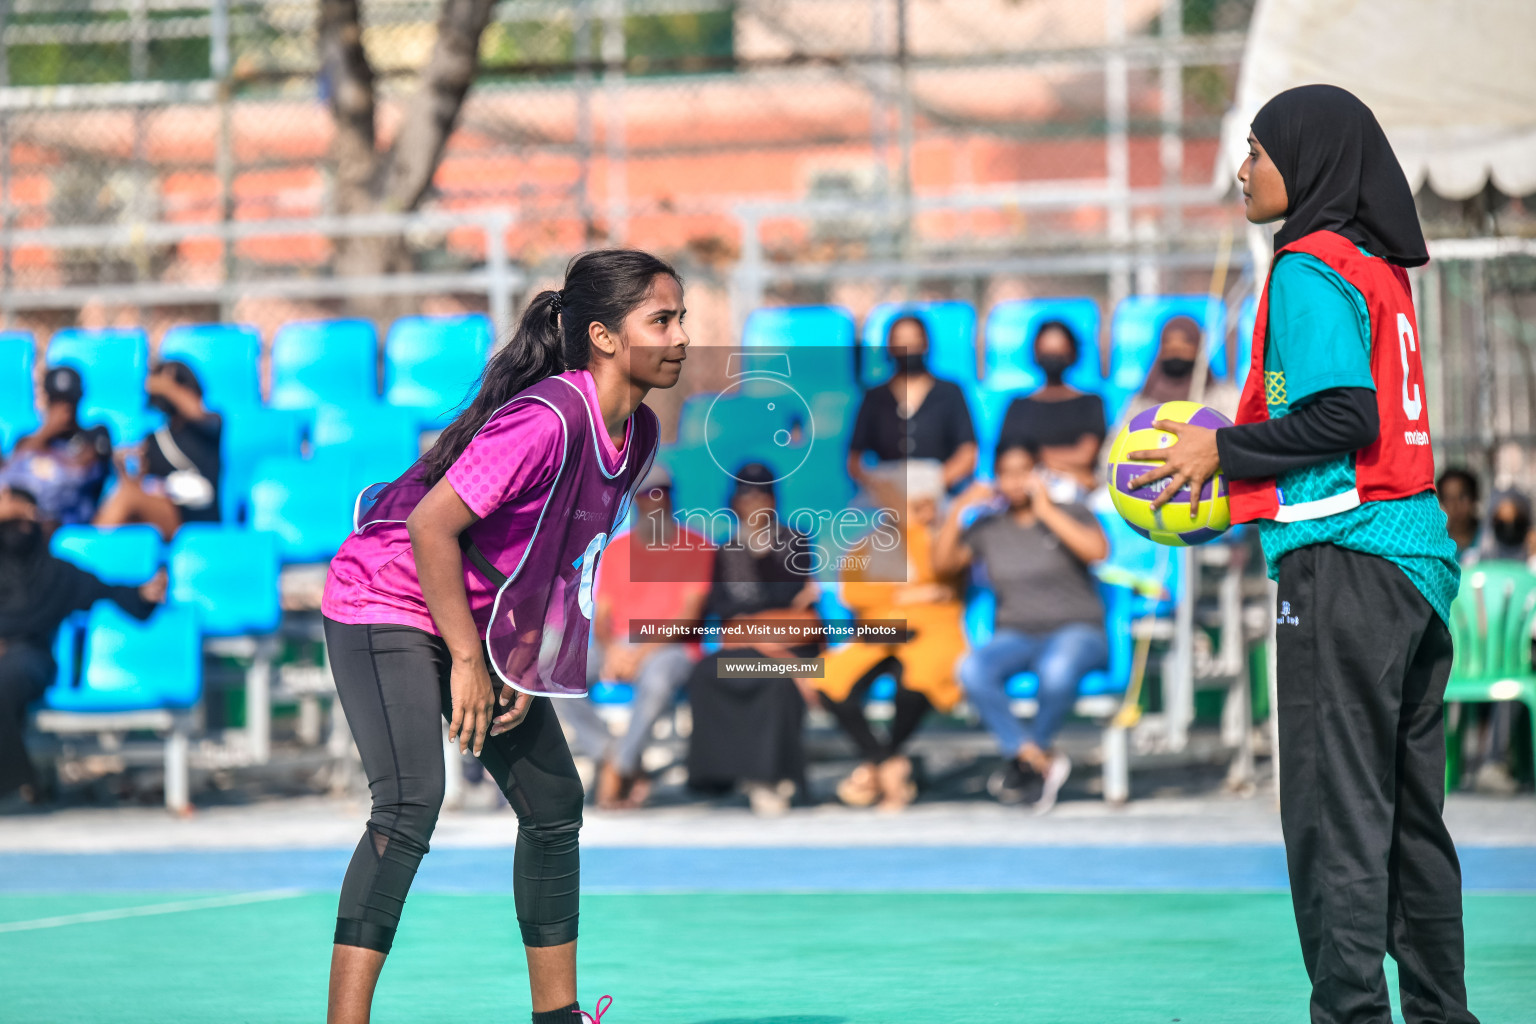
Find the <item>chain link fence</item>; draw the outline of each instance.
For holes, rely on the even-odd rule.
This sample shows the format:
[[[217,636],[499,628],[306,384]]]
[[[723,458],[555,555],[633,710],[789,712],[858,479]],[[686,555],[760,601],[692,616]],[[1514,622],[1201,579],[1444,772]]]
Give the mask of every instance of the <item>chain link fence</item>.
[[[702,344],[733,343],[750,308],[769,302],[838,302],[862,313],[887,298],[965,298],[980,308],[1025,295],[1090,294],[1109,304],[1132,292],[1219,291],[1235,309],[1254,288],[1239,215],[1217,165],[1220,119],[1232,99],[1253,0],[502,0],[480,39],[480,69],[419,210],[381,210],[370,219],[338,216],[336,134],[329,104],[338,79],[323,61],[316,0],[9,0],[0,6],[0,305],[5,324],[46,334],[65,324],[143,323],[157,336],[171,323],[224,318],[256,323],[266,333],[294,317],[487,309],[504,325],[522,291],[553,279],[571,253],[597,244],[636,244],[671,256],[689,277],[694,337]],[[1444,451],[1491,472],[1500,440],[1532,444],[1531,256],[1434,264],[1420,279]],[[391,145],[437,39],[437,0],[360,0],[362,39],[374,75],[378,145]],[[395,237],[406,257],[386,275],[362,280],[338,267],[337,252],[350,236]]]

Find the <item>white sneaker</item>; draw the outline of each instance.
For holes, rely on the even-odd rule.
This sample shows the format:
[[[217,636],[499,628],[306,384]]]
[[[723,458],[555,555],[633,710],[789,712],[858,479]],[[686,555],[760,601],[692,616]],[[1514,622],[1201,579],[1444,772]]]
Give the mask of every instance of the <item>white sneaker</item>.
[[[742,783],[742,787],[748,797],[750,808],[753,814],[763,817],[779,817],[787,814],[795,789],[793,782],[785,779],[774,785],[751,781]]]
[[[1061,788],[1070,775],[1072,766],[1070,759],[1064,754],[1059,752],[1053,755],[1051,763],[1044,777],[1044,783],[1040,798],[1034,805],[1035,814],[1044,814],[1050,811],[1054,806]]]

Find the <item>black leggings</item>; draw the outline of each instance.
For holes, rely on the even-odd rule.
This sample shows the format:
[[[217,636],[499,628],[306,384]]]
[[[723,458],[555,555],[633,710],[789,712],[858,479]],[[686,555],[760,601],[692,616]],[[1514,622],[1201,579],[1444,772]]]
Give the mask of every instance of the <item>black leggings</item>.
[[[324,626],[337,691],[369,781],[373,804],[366,831],[353,855],[342,886],[334,943],[389,952],[408,890],[429,842],[444,795],[445,763],[440,716],[451,717],[450,654],[441,638],[407,625],[346,625],[326,618]],[[579,902],[579,838],[584,792],[550,699],[538,698],[519,727],[486,740],[479,758],[518,816],[519,830],[513,865],[515,906],[524,946],[558,946],[576,939]]]
[[[899,683],[902,667],[898,659],[890,657],[874,666],[854,684],[845,700],[838,702],[822,696],[822,703],[854,743],[863,761],[879,763],[898,754],[919,726],[932,705],[923,694],[898,686],[894,699],[894,711],[886,742],[882,743],[873,732],[864,711],[864,703],[869,690],[877,678],[886,673],[895,674]]]

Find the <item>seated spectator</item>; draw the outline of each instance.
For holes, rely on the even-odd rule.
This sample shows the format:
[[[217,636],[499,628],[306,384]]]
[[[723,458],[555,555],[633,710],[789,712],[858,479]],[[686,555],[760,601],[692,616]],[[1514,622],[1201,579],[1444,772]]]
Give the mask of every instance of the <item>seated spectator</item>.
[[[0,800],[18,791],[25,802],[36,803],[43,799],[34,769],[23,745],[27,706],[41,697],[58,672],[52,653],[58,627],[71,612],[87,610],[96,600],[108,597],[133,616],[144,620],[166,596],[166,574],[162,571],[138,588],[108,586],[91,574],[49,554],[36,500],[27,491],[0,487]]]
[[[630,682],[634,691],[626,733],[615,741],[590,698],[563,700],[554,704],[563,723],[575,734],[574,750],[599,761],[596,800],[599,808],[643,807],[650,791],[650,779],[642,770],[641,759],[657,720],[671,708],[700,655],[697,643],[630,643],[630,619],[702,620],[712,577],[714,550],[708,540],[680,526],[673,517],[670,474],[659,465],[650,472],[635,497],[629,530],[614,537],[601,554],[595,590],[592,648],[588,658],[588,682]]]
[[[1126,410],[1125,421],[1129,420],[1145,410],[1169,401],[1196,400],[1219,411],[1230,419],[1235,416],[1240,395],[1235,387],[1219,379],[1207,368],[1203,387],[1198,398],[1194,395],[1195,369],[1199,361],[1203,340],[1203,329],[1191,316],[1172,316],[1164,325],[1161,332],[1159,350],[1141,391],[1133,397]]]
[[[956,490],[974,474],[978,450],[972,418],[961,388],[953,382],[934,377],[925,365],[930,343],[926,327],[919,317],[908,315],[894,320],[887,333],[887,351],[896,369],[890,381],[867,390],[856,417],[850,440],[848,471],[854,481],[864,487],[868,471],[864,463],[865,453],[871,453],[882,463],[912,459],[935,460],[942,464],[945,487]]]
[[[1481,540],[1479,501],[1480,497],[1478,480],[1471,471],[1460,467],[1450,467],[1441,474],[1436,486],[1439,504],[1447,519],[1447,530],[1457,547],[1458,559],[1464,567],[1474,564],[1478,559]]]
[[[1481,560],[1516,561],[1526,565],[1531,559],[1530,541],[1532,521],[1531,500],[1522,492],[1510,489],[1497,493],[1492,502],[1487,534],[1483,540]]]
[[[122,452],[117,459],[118,487],[102,504],[93,522],[100,527],[143,522],[155,526],[168,542],[185,521],[218,522],[220,515],[217,484],[220,473],[221,417],[204,407],[202,386],[189,366],[176,360],[161,363],[147,378],[146,389],[150,404],[167,415],[167,423],[145,441],[138,467],[132,467]]]
[[[954,675],[954,665],[965,648],[961,581],[954,575],[941,577],[933,571],[933,538],[945,489],[941,467],[936,462],[893,463],[883,479],[872,487],[882,506],[900,512],[895,523],[903,542],[891,552],[879,552],[867,540],[848,554],[870,556],[863,568],[844,573],[840,597],[858,620],[904,620],[912,633],[903,643],[849,643],[826,656],[824,678],[808,680],[820,693],[820,700],[857,747],[862,762],[836,790],[843,803],[863,807],[879,802],[881,810],[896,811],[908,806],[916,795],[911,762],[901,751],[931,708],[950,712],[962,696]],[[894,700],[894,717],[885,740],[875,737],[863,708],[872,683],[886,672],[896,676],[898,686]]]
[[[739,785],[747,794],[756,814],[783,814],[796,791],[804,792],[803,726],[806,700],[794,678],[721,678],[719,662],[723,658],[755,657],[778,658],[814,656],[817,645],[789,646],[778,642],[732,643],[697,662],[689,678],[688,689],[693,724],[688,753],[689,785],[700,790],[723,790]],[[731,539],[716,551],[705,614],[730,626],[788,621],[815,623],[819,589],[807,570],[810,553],[809,539],[777,520],[773,472],[764,464],[750,463],[736,473],[737,486],[731,500],[734,523]]]
[[[1518,728],[1522,735],[1530,733],[1525,705],[1512,701],[1462,705],[1462,714],[1471,714],[1470,735],[1463,766],[1476,791],[1511,796],[1519,787],[1512,768],[1512,739]],[[1530,567],[1531,561],[1532,520],[1530,500],[1521,492],[1513,489],[1499,492],[1494,496],[1488,527],[1477,561],[1481,565],[1494,561],[1511,562]]]
[[[44,384],[46,404],[42,423],[37,431],[17,441],[10,458],[0,470],[0,485],[23,490],[35,497],[38,516],[48,531],[61,524],[89,523],[95,514],[112,460],[112,439],[105,426],[81,427],[77,411],[84,394],[81,374],[71,366],[56,366],[46,370]]]
[[[1038,328],[1033,344],[1035,361],[1045,375],[1046,384],[1031,394],[1013,400],[1007,408],[999,434],[998,448],[1023,447],[1039,453],[1039,468],[1075,483],[1083,495],[1094,487],[1099,454],[1107,433],[1105,409],[1100,396],[1083,392],[1063,382],[1065,373],[1079,360],[1080,343],[1070,327],[1062,321],[1047,321]]]
[[[934,558],[936,571],[952,573],[972,564],[983,573],[996,597],[995,631],[991,640],[965,657],[957,670],[967,697],[997,741],[1006,765],[989,780],[989,791],[1003,803],[1031,805],[1042,813],[1052,806],[1072,767],[1066,755],[1053,749],[1054,736],[1075,703],[1081,679],[1091,671],[1108,667],[1108,649],[1102,605],[1090,565],[1108,556],[1108,541],[1093,514],[1084,505],[1054,503],[1029,450],[1014,444],[999,449],[995,465],[996,490],[984,483],[975,484],[955,503],[938,536]],[[1011,676],[1032,670],[1039,679],[1036,716],[1028,729],[1013,716],[1006,687]],[[961,518],[967,507],[986,501],[993,503],[979,519],[964,527]]]

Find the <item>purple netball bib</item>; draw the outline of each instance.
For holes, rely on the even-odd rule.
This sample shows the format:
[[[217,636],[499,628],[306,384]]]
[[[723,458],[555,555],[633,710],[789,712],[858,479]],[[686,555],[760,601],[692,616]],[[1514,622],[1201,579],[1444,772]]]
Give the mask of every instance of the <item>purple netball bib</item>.
[[[603,429],[580,388],[565,376],[546,378],[523,391],[496,413],[497,417],[523,402],[541,402],[554,411],[562,422],[564,443],[548,497],[531,514],[538,515],[531,538],[520,552],[499,553],[502,565],[476,542],[482,523],[474,524],[460,537],[467,561],[499,587],[484,638],[489,663],[500,679],[522,692],[548,696],[582,696],[587,690],[586,662],[593,605],[593,583],[599,557],[610,536],[627,515],[632,494],[649,470],[660,436],[654,412],[642,405],[631,418],[628,436],[616,470],[605,466],[599,430]],[[370,487],[359,496],[355,518],[357,530],[374,523],[404,521],[428,489],[415,466],[395,482]]]

